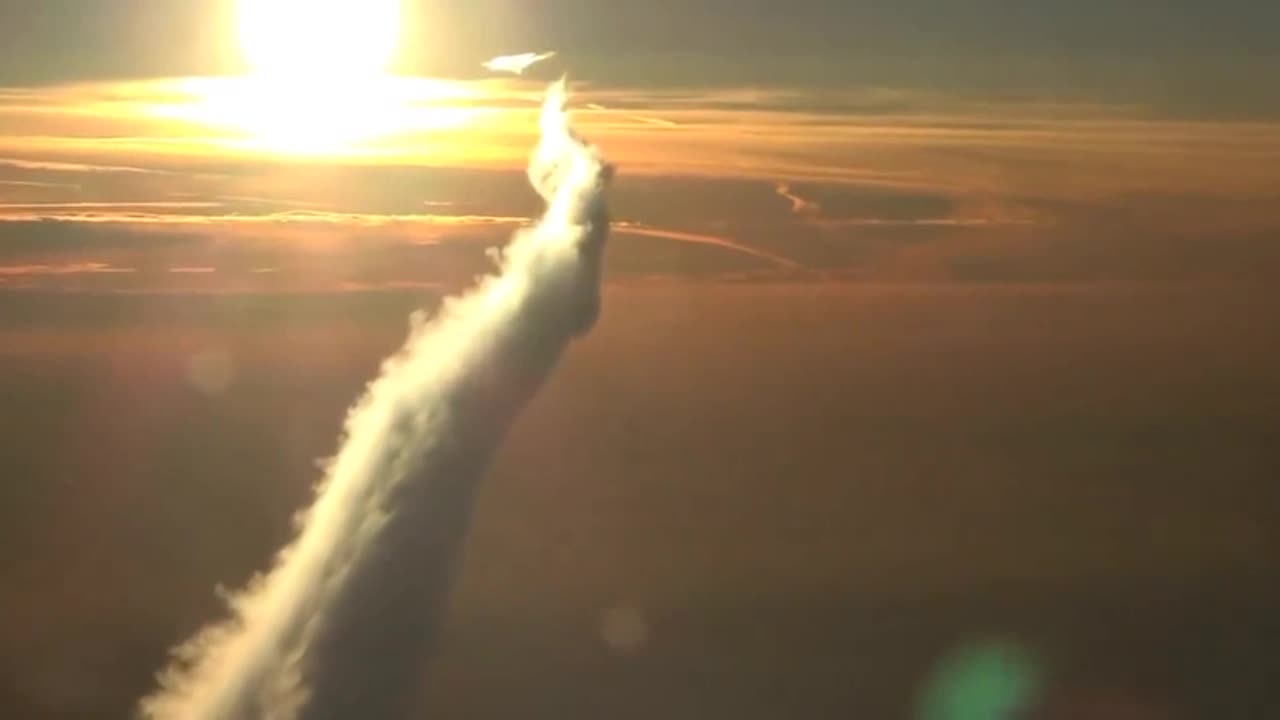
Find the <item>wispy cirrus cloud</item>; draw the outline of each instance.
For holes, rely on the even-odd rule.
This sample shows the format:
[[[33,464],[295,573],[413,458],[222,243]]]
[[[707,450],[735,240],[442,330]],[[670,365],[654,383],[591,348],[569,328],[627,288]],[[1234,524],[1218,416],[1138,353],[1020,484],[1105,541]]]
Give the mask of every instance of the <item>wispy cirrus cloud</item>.
[[[649,226],[639,223],[624,221],[619,221],[614,224],[614,234],[621,236],[635,236],[660,239],[719,248],[756,258],[786,270],[799,270],[803,266],[794,259],[737,241],[730,236],[675,230]]]
[[[77,263],[52,264],[10,265],[0,265],[0,276],[69,275],[109,273],[131,273],[136,271],[132,268],[113,266],[107,263],[95,262],[79,262]]]
[[[211,210],[225,209],[222,203],[178,202],[129,203],[30,203],[0,204],[0,222],[39,222],[43,221],[138,225],[206,226],[213,225],[270,227],[275,226],[339,226],[362,227],[411,226],[435,227],[504,226],[526,222],[524,218],[505,216],[426,214],[355,213],[334,211],[296,210],[250,214],[197,213],[185,212],[156,212],[160,210]]]
[[[161,173],[165,171],[124,165],[108,165],[81,163],[50,160],[36,160],[16,157],[8,158],[0,157],[0,166],[22,170],[81,174],[92,173]]]
[[[23,218],[28,212],[40,216],[56,216],[63,213],[72,214],[83,212],[106,212],[134,213],[155,210],[187,210],[210,209],[222,207],[222,203],[206,201],[146,201],[124,202],[100,202],[87,201],[79,202],[0,202],[0,218],[7,216]]]
[[[1162,114],[1140,105],[1029,97],[988,97],[884,88],[804,90],[753,87],[669,90],[602,87],[585,92],[577,124],[610,152],[622,169],[615,191],[623,262],[615,272],[678,276],[696,267],[699,278],[752,272],[794,279],[798,268],[814,275],[960,277],[1109,273],[1077,258],[1100,257],[1140,274],[1151,247],[1138,239],[1176,233],[1183,249],[1200,242],[1234,267],[1262,266],[1263,245],[1214,240],[1280,233],[1280,122],[1270,118],[1206,119]],[[387,89],[398,109],[381,133],[336,152],[294,153],[257,143],[224,104],[205,115],[207,99],[235,97],[230,81],[204,79],[90,84],[0,92],[0,260],[15,265],[108,262],[150,273],[171,266],[216,266],[220,279],[270,266],[283,283],[305,265],[307,277],[335,281],[338,256],[364,269],[344,282],[439,282],[481,268],[484,247],[537,210],[521,174],[541,87],[517,79],[458,82],[408,80]],[[437,258],[405,261],[405,248],[435,248]]]
[[[1139,189],[1220,194],[1261,190],[1275,177],[1274,160],[1280,153],[1279,124],[1270,120],[1209,121],[1154,116],[1143,108],[1083,102],[949,97],[936,94],[858,90],[820,92],[746,88],[687,91],[602,89],[591,92],[580,124],[620,152],[620,161],[633,173],[755,178],[789,182],[811,181],[965,192],[1019,192],[1046,197],[1086,198]],[[207,85],[173,81],[26,91],[19,100],[0,101],[0,155],[31,168],[120,172],[170,170],[209,161],[271,159],[271,149],[244,142],[247,130],[221,114],[200,115]],[[425,83],[407,83],[393,99],[405,112],[383,135],[331,156],[333,162],[516,169],[521,164],[536,106],[536,87],[519,82]],[[1195,171],[1207,161],[1232,170],[1213,184]],[[439,122],[466,110],[457,123]]]

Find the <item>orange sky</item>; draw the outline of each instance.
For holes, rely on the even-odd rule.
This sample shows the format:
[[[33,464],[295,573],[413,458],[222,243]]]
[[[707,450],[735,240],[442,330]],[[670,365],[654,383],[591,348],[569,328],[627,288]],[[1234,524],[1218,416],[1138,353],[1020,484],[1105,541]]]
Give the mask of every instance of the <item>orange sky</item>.
[[[1274,268],[1280,219],[1280,122],[1172,118],[1138,105],[879,90],[814,91],[742,87],[690,91],[585,87],[576,96],[578,126],[623,168],[616,201],[624,247],[613,260],[613,280],[661,277],[918,281],[1090,281],[1169,279],[1221,281]],[[0,91],[0,287],[133,290],[173,284],[172,269],[199,265],[219,274],[223,287],[449,282],[484,265],[476,241],[493,245],[537,207],[520,174],[534,136],[540,79],[455,81],[396,78],[355,93],[366,105],[353,107],[340,88],[275,97],[244,78],[89,83]]]

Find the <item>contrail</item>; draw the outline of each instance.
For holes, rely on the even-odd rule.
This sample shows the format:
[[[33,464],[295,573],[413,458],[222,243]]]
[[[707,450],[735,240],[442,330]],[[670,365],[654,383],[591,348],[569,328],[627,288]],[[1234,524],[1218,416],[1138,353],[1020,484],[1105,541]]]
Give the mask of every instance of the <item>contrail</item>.
[[[723,236],[659,228],[626,221],[619,221],[614,224],[615,235],[630,235],[666,239],[680,242],[718,247],[751,256],[777,265],[783,268],[794,270],[803,269],[803,265],[795,260],[784,256],[744,244]]]
[[[482,63],[485,68],[496,72],[508,72],[519,75],[533,65],[553,57],[556,53],[553,51],[542,53],[527,52],[522,54],[499,56]]]
[[[469,292],[447,301],[433,320],[417,314],[404,348],[384,362],[381,373],[349,413],[344,438],[311,507],[301,516],[297,539],[279,555],[273,569],[231,599],[232,619],[205,629],[176,651],[173,665],[161,674],[161,689],[141,702],[142,716],[162,720],[301,720],[402,717],[418,702],[424,669],[455,573],[459,549],[467,529],[476,487],[513,420],[549,374],[570,339],[591,329],[598,315],[602,252],[609,226],[605,195],[613,169],[568,127],[563,80],[549,89],[541,119],[541,140],[530,161],[528,176],[548,205],[539,223],[518,232],[500,257],[500,269]]]

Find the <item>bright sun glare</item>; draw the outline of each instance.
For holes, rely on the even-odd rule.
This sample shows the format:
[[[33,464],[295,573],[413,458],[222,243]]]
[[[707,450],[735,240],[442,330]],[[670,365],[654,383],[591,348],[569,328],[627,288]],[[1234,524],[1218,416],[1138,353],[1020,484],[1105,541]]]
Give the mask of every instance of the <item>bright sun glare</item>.
[[[380,157],[397,152],[395,139],[470,126],[485,112],[475,106],[476,92],[462,83],[392,75],[389,71],[396,58],[402,31],[402,12],[407,0],[238,0],[238,46],[251,72],[241,77],[191,78],[180,81],[179,90],[188,100],[156,104],[151,110],[157,115],[194,123],[210,131],[221,146],[258,152],[310,155]]]
[[[396,54],[401,31],[401,0],[238,0],[239,45],[251,75],[232,85],[213,86],[205,99],[208,118],[241,128],[250,135],[253,143],[270,150],[301,153],[338,153],[386,131],[389,120],[404,116],[403,90],[388,72]]]
[[[387,70],[395,55],[401,27],[401,0],[239,0],[239,31],[241,47],[250,66],[257,75],[304,82],[319,78],[351,80],[379,75]]]

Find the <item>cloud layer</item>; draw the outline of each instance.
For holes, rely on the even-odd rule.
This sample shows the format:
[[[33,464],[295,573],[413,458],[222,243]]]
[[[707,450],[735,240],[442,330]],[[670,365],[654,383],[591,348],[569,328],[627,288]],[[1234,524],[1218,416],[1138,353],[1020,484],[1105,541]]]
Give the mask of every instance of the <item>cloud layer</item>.
[[[598,87],[587,92],[579,121],[629,172],[615,190],[618,218],[626,229],[610,262],[615,281],[683,278],[1005,282],[1136,280],[1268,274],[1275,265],[1275,238],[1280,231],[1280,124],[1268,117],[1214,119],[1088,99],[846,87],[821,91],[756,87],[668,90]],[[233,79],[204,79],[90,84],[0,91],[0,266],[8,267],[0,286],[9,289],[311,289],[465,283],[481,269],[485,251],[536,209],[517,168],[532,137],[538,89],[522,81],[397,80],[381,90],[394,108],[381,135],[331,154],[303,155],[261,143],[225,99],[237,97]],[[128,277],[22,274],[21,267],[85,267],[94,263],[139,270]],[[174,285],[168,267],[215,267],[207,283]],[[259,267],[279,270],[268,284],[251,272]]]

